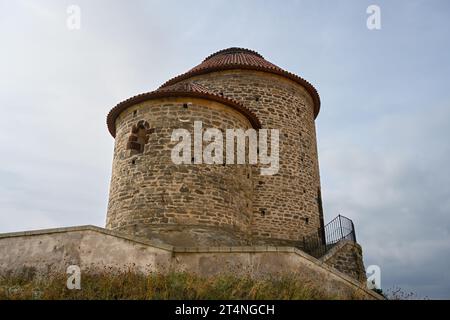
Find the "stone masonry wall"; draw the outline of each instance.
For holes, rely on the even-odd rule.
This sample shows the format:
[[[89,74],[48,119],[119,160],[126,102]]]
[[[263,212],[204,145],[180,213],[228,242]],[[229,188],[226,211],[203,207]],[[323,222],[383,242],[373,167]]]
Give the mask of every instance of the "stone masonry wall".
[[[228,128],[241,128],[245,130],[252,126],[245,116],[227,106],[207,100],[190,98],[166,98],[142,102],[123,111],[116,121],[116,136],[107,220],[107,228],[121,231],[174,245],[194,246],[211,245],[233,245],[246,244],[249,237],[253,199],[252,173],[249,165],[195,164],[174,164],[171,159],[171,152],[176,142],[170,142],[173,129],[184,128],[191,132],[192,140],[194,121],[202,121],[204,130],[208,128],[217,128],[224,131]],[[143,154],[126,148],[133,127],[141,121],[146,121],[151,129]]]
[[[273,176],[261,176],[256,170],[253,175],[254,197],[253,201],[252,238],[252,244],[300,245],[303,236],[316,230],[320,225],[322,218],[318,204],[318,195],[320,184],[313,105],[311,97],[303,87],[296,83],[283,77],[262,72],[247,70],[229,70],[199,75],[183,81],[187,82],[193,81],[213,92],[239,101],[254,112],[261,121],[263,128],[280,129],[280,172]]]
[[[362,253],[362,249],[360,245],[351,241],[344,241],[346,240],[340,242],[333,248],[324,256],[320,260],[343,273],[348,275],[362,283],[366,283],[366,276],[365,269],[363,261]]]

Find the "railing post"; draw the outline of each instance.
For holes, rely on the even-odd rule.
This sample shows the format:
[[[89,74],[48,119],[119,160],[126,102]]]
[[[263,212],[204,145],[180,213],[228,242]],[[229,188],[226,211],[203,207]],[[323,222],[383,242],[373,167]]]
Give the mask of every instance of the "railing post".
[[[340,228],[341,234],[341,240],[344,239],[343,231],[342,227],[341,216],[340,213],[338,216]]]
[[[354,239],[353,239],[355,243],[357,242],[356,237],[356,233],[353,221],[351,221],[353,235]]]

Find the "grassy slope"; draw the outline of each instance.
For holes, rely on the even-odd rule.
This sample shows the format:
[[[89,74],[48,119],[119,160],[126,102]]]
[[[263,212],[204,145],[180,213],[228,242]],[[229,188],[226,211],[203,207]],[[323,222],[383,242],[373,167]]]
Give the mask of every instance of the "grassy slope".
[[[68,290],[66,286],[67,275],[61,274],[39,280],[34,277],[20,276],[0,278],[0,299],[148,299],[274,299],[338,299],[342,297],[324,294],[322,290],[313,284],[289,277],[284,277],[276,279],[262,279],[258,280],[247,278],[241,278],[231,275],[225,275],[207,278],[185,273],[151,274],[146,275],[131,271],[118,273],[104,272],[95,274],[91,273],[83,274],[81,280],[81,290]]]

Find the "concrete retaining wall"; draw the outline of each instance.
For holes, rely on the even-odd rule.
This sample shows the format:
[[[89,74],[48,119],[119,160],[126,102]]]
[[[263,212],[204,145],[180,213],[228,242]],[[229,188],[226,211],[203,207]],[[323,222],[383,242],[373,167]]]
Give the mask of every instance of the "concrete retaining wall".
[[[297,249],[290,247],[255,246],[251,247],[221,247],[187,248],[156,244],[146,240],[135,238],[102,228],[91,226],[74,227],[4,234],[0,234],[0,275],[6,276],[11,273],[28,272],[39,275],[47,275],[52,272],[65,272],[69,265],[79,265],[83,271],[90,269],[118,269],[132,267],[143,272],[151,272],[186,271],[205,276],[210,276],[221,273],[230,273],[242,275],[248,274],[254,277],[273,276],[288,274],[296,276],[318,285],[326,292],[340,297],[359,297],[367,299],[380,299],[380,296],[367,289],[357,281],[335,269]]]

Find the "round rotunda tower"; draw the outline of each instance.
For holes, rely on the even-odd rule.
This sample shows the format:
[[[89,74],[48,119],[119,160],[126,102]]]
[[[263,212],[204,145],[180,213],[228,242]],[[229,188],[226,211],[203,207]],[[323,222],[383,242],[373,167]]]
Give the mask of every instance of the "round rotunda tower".
[[[106,227],[174,245],[192,246],[243,245],[288,245],[301,246],[303,236],[316,232],[323,224],[315,127],[315,119],[320,109],[320,100],[317,92],[309,82],[270,63],[255,51],[239,48],[229,48],[210,55],[199,65],[189,71],[166,82],[156,91],[139,95],[124,101],[112,109],[107,118],[109,130],[115,139],[114,158]],[[175,143],[170,140],[174,129],[183,128],[194,132],[194,121],[202,121],[204,127],[211,127],[224,131],[231,128],[279,129],[279,172],[273,175],[261,175],[257,165],[174,164],[170,157]]]

